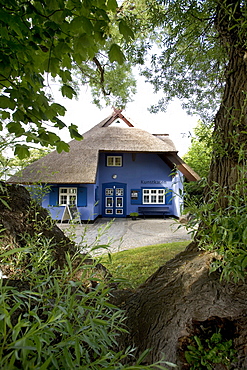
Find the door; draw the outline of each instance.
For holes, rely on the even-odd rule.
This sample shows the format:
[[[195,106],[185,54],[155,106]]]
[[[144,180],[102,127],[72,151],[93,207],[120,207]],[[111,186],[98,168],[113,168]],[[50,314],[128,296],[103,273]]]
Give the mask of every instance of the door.
[[[126,204],[125,206],[126,198],[126,184],[118,183],[109,183],[107,184],[103,184],[103,209],[102,211],[103,217],[126,217]]]

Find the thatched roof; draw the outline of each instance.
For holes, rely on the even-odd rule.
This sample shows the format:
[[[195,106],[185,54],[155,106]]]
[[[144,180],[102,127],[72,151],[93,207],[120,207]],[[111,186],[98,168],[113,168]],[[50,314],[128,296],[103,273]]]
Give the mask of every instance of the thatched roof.
[[[150,153],[150,152],[163,154],[168,153],[172,153],[177,157],[177,152],[173,143],[167,135],[157,136],[140,129],[134,127],[132,123],[123,116],[120,110],[115,110],[113,114],[95,126],[84,134],[82,141],[73,140],[69,143],[70,149],[69,153],[63,152],[60,154],[54,151],[26,167],[20,174],[12,176],[8,181],[12,183],[68,183],[95,183],[99,156],[99,152],[121,152]],[[126,123],[126,127],[109,126],[118,119]]]

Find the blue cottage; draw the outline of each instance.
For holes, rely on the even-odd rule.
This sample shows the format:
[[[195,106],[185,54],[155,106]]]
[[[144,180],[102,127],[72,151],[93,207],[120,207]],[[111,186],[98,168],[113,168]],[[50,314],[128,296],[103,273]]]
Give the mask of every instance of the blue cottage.
[[[42,206],[50,211],[52,218],[60,221],[64,221],[72,217],[75,209],[81,220],[94,220],[98,217],[126,217],[135,212],[144,215],[162,215],[179,217],[183,202],[183,176],[189,181],[197,181],[199,177],[177,154],[176,148],[168,135],[154,135],[135,127],[130,121],[124,117],[121,110],[114,110],[111,116],[102,121],[84,134],[82,142],[74,140],[69,143],[70,147],[70,153],[64,152],[60,154],[54,151],[26,167],[21,174],[10,177],[9,182],[27,184],[39,184],[47,189],[43,196]]]

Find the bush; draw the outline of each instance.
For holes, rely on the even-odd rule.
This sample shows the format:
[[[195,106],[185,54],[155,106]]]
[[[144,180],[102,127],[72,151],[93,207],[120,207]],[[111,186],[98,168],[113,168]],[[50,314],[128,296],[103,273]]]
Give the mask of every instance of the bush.
[[[109,303],[110,288],[103,276],[98,273],[97,262],[79,254],[72,257],[67,254],[67,259],[64,268],[58,268],[52,258],[52,243],[39,235],[28,240],[28,247],[1,252],[2,261],[10,262],[11,256],[16,256],[12,260],[19,269],[14,271],[13,279],[0,279],[0,301],[0,329],[2,334],[0,341],[0,366],[2,370],[22,369],[29,370],[33,369],[46,370],[85,369],[89,370],[108,369],[139,369],[164,368],[158,364],[149,366],[139,365],[145,356],[136,361],[132,358],[133,366],[123,365],[125,359],[133,354],[130,347],[123,351],[118,350],[117,341],[119,335],[125,331],[123,311]]]

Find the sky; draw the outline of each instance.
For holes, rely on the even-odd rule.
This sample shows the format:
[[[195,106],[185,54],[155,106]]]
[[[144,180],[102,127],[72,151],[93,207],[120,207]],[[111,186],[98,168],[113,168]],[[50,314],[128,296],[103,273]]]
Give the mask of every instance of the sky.
[[[193,129],[197,124],[199,119],[198,115],[190,116],[183,110],[179,101],[173,101],[168,107],[167,111],[154,114],[147,110],[151,105],[156,103],[162,95],[162,93],[154,94],[152,86],[144,81],[144,78],[138,76],[137,87],[137,93],[134,97],[133,102],[129,103],[126,108],[122,113],[126,118],[130,119],[134,126],[154,134],[168,134],[175,145],[178,152],[179,156],[183,156],[187,151],[191,143],[191,134],[193,134]],[[110,115],[113,110],[111,107],[100,109],[91,103],[91,97],[90,90],[87,86],[82,87],[78,100],[63,98],[56,86],[51,84],[50,86],[56,102],[65,106],[67,110],[66,115],[61,119],[68,125],[72,123],[77,125],[80,133],[82,134]],[[71,140],[66,130],[61,130],[58,135],[66,142]]]

